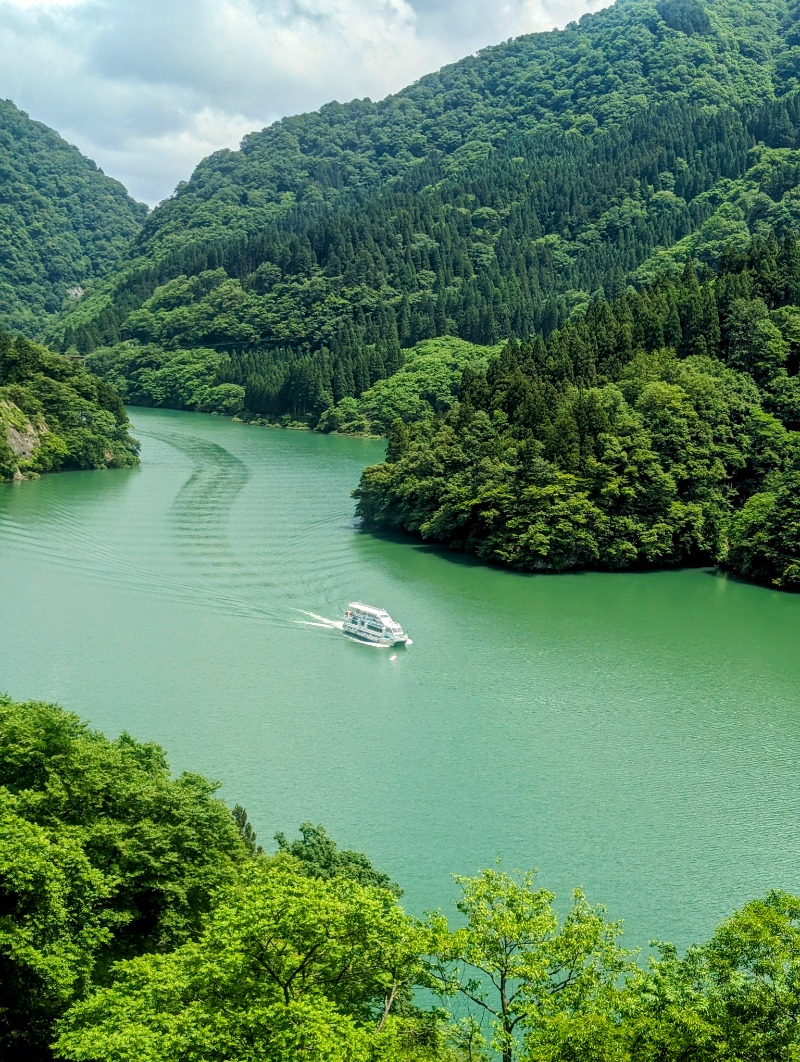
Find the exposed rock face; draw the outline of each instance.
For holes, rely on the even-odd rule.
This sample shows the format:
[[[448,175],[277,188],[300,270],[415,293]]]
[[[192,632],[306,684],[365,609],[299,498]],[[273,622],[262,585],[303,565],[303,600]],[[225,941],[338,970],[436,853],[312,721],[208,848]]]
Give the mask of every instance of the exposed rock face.
[[[11,462],[0,460],[0,466],[5,465],[5,469],[0,471],[0,479],[10,477],[16,480],[25,478],[18,466],[14,469],[14,458],[18,462],[28,461],[34,455],[40,444],[42,436],[48,431],[43,421],[37,420],[36,424],[14,404],[6,400],[0,400],[0,459],[4,449],[8,458],[10,449]]]
[[[22,431],[10,424],[6,424],[6,432],[7,442],[16,456],[23,460],[30,459],[39,442],[39,435],[29,420]]]

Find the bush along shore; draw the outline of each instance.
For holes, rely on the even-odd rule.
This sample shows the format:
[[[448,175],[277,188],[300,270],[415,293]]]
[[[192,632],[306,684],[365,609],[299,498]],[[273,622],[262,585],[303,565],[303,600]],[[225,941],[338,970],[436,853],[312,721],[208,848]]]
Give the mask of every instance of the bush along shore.
[[[130,423],[119,396],[110,384],[86,371],[79,361],[52,352],[22,337],[14,338],[0,331],[0,480],[18,479],[47,472],[129,466],[138,463],[138,445],[129,433]]]

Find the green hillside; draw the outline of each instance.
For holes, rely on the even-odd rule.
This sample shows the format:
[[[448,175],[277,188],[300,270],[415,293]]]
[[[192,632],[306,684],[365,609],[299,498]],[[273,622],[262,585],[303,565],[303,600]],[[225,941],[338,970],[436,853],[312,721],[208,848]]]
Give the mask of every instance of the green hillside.
[[[769,0],[756,6],[725,0],[707,4],[697,0],[623,0],[560,31],[528,35],[482,51],[426,77],[396,95],[374,104],[370,99],[328,104],[316,112],[288,118],[245,138],[239,151],[223,150],[202,161],[190,179],[148,219],[138,245],[148,251],[184,245],[187,235],[203,239],[260,233],[268,223],[297,206],[318,209],[424,169],[429,159],[443,160],[445,175],[463,171],[514,135],[569,130],[583,135],[598,127],[613,128],[651,103],[677,99],[705,105],[760,103],[796,74],[786,53],[784,31],[790,16],[785,0]]]
[[[23,337],[13,338],[0,330],[0,481],[59,471],[129,466],[138,463],[138,444],[129,434],[130,424],[119,396],[107,382],[88,373],[80,363],[37,345]]]
[[[584,311],[595,297],[620,295],[628,282],[643,282],[690,250],[713,259],[732,236],[742,248],[759,226],[792,227],[797,219],[792,168],[780,154],[798,146],[797,49],[794,12],[784,0],[749,6],[727,0],[622,0],[560,31],[523,37],[467,58],[378,103],[335,103],[247,136],[239,152],[218,152],[149,217],[123,270],[78,303],[51,333],[62,349],[104,350],[102,364],[119,378],[174,350],[207,387],[235,384],[242,409],[316,420],[333,404],[357,395],[402,364],[401,349],[448,333],[481,345],[553,330]]]
[[[0,328],[35,335],[41,328],[45,317],[60,310],[64,302],[78,297],[86,282],[105,275],[118,262],[147,215],[147,207],[132,200],[120,183],[105,176],[93,163],[44,124],[33,121],[8,100],[0,100]]]
[[[729,246],[717,271],[699,277],[689,262],[678,280],[663,279],[648,289],[593,303],[582,319],[533,342],[511,342],[484,372],[465,370],[457,402],[434,422],[395,426],[384,463],[365,470],[358,492],[360,514],[368,525],[400,529],[504,565],[527,571],[610,570],[721,562],[747,578],[794,590],[800,589],[800,252],[793,235],[782,241],[754,242],[743,255]]]

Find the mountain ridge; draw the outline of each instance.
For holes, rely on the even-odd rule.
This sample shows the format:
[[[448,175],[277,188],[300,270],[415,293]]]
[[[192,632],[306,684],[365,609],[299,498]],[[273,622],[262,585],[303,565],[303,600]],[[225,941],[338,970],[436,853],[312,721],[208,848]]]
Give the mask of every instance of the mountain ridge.
[[[586,305],[599,280],[619,288],[657,247],[639,242],[641,204],[633,187],[608,198],[603,211],[618,211],[617,227],[633,237],[633,251],[615,261],[601,254],[589,277],[580,272],[585,248],[563,245],[563,225],[543,198],[537,172],[552,145],[551,199],[567,175],[572,199],[558,208],[566,220],[592,188],[571,175],[584,153],[608,186],[614,175],[603,153],[616,141],[630,154],[639,135],[666,108],[676,108],[675,126],[695,122],[699,133],[727,108],[736,115],[791,96],[798,88],[795,13],[783,0],[772,0],[753,11],[732,0],[620,0],[562,30],[529,35],[481,51],[424,78],[386,100],[327,104],[317,112],[288,118],[244,138],[240,152],[227,150],[210,155],[147,220],[117,278],[95,291],[47,332],[53,343],[83,353],[129,340],[166,349],[212,349],[222,353],[265,347],[264,376],[275,370],[286,386],[297,358],[331,353],[355,377],[359,349],[390,372],[400,363],[399,348],[449,332],[483,345],[541,328],[545,300],[535,295],[545,282],[559,305],[547,312],[557,320]],[[672,186],[692,176],[695,147],[689,130],[672,151]],[[705,193],[718,177],[740,177],[757,135],[751,131],[733,163],[709,164]],[[505,180],[517,180],[523,212],[537,213],[538,236],[508,200]],[[527,281],[535,288],[530,305],[516,251],[542,260]],[[685,210],[658,182],[658,172],[649,177],[661,209]],[[185,314],[186,326],[168,328],[162,314],[166,305]],[[206,275],[206,280],[182,288],[178,278]],[[338,400],[331,373],[320,389]],[[562,266],[575,274],[565,290],[559,279]],[[195,328],[197,316],[215,324],[212,331]],[[669,242],[690,234],[685,229],[665,234]],[[295,352],[273,356],[282,343]],[[434,214],[452,208],[440,224]]]
[[[343,185],[350,189],[368,186],[376,176],[391,180],[439,150],[458,170],[473,149],[480,153],[504,140],[509,125],[485,107],[503,93],[520,132],[545,127],[571,129],[580,118],[585,132],[589,117],[599,126],[614,124],[640,92],[662,100],[681,92],[685,62],[711,68],[691,86],[697,100],[718,105],[734,79],[742,102],[757,103],[774,94],[770,68],[779,24],[796,18],[782,0],[762,4],[746,21],[748,46],[732,51],[725,42],[741,6],[733,0],[704,5],[700,0],[618,0],[612,6],[583,16],[563,29],[524,35],[486,48],[420,78],[402,90],[376,102],[364,98],[342,104],[334,100],[315,111],[284,118],[243,138],[239,151],[224,148],[201,161],[190,178],[155,210],[142,230],[140,244],[171,234],[172,215],[180,220],[179,235],[208,225],[211,217],[200,209],[196,219],[186,215],[195,192],[202,205],[225,196],[221,174],[235,175],[255,202],[225,203],[224,224],[236,224],[237,207],[249,207],[256,217],[270,191],[273,197],[263,221],[275,220],[271,214],[309,189],[331,199]],[[517,82],[512,75],[521,62],[526,67],[526,77]],[[728,62],[725,70],[712,62],[720,49]],[[627,85],[629,99],[618,94]]]
[[[32,119],[9,100],[0,100],[0,280],[0,327],[33,335],[40,330],[46,317],[60,310],[66,300],[80,297],[83,285],[106,273],[117,264],[148,212],[147,206],[134,202],[121,183],[105,175],[93,162],[51,128]]]

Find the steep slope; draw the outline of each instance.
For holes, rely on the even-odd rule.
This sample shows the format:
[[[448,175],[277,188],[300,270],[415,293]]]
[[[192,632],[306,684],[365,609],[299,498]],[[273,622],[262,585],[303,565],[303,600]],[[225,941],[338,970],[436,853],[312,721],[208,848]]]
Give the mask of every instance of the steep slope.
[[[138,444],[129,434],[130,424],[119,397],[108,383],[89,374],[80,363],[45,349],[22,337],[14,339],[0,330],[0,481],[23,478],[27,475],[68,470],[131,466],[138,463]]]
[[[0,321],[0,327],[33,335],[40,329],[46,316],[60,310],[65,300],[78,297],[84,284],[106,274],[118,261],[147,215],[147,207],[132,200],[120,183],[105,176],[93,163],[46,126],[31,119],[8,100],[0,100]]]
[[[641,267],[657,269],[661,252],[698,233],[755,162],[747,153],[760,142],[779,150],[796,146],[798,65],[793,14],[783,0],[747,7],[731,0],[620,0],[615,6],[558,32],[528,36],[486,50],[425,79],[381,103],[334,104],[246,137],[241,151],[216,153],[147,220],[130,261],[115,279],[80,302],[51,338],[63,348],[85,352],[126,339],[142,345],[143,367],[162,350],[179,351],[200,370],[208,365],[209,386],[268,381],[267,407],[316,419],[328,407],[397,369],[402,348],[447,333],[481,344],[553,329],[584,309],[596,294],[617,295]],[[788,225],[797,217],[792,197],[774,192]],[[121,354],[126,366],[136,360],[129,346]]]
[[[314,113],[287,118],[245,138],[239,151],[220,151],[200,164],[190,180],[146,222],[139,245],[150,252],[183,242],[188,235],[202,237],[253,234],[297,203],[313,207],[340,200],[344,195],[376,188],[421,167],[432,157],[444,159],[444,173],[458,173],[505,142],[510,135],[572,130],[582,135],[598,127],[613,128],[651,103],[680,98],[707,105],[758,103],[775,95],[776,64],[785,51],[781,32],[789,16],[785,0],[746,5],[734,0],[621,0],[613,7],[582,19],[565,30],[526,36],[484,50],[425,78],[377,104],[367,99],[344,104],[333,102]]]

